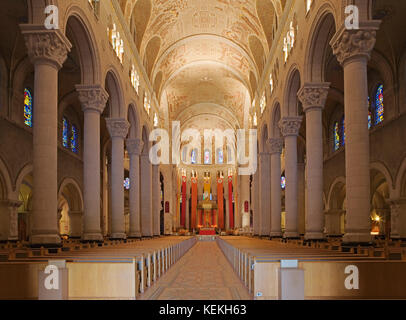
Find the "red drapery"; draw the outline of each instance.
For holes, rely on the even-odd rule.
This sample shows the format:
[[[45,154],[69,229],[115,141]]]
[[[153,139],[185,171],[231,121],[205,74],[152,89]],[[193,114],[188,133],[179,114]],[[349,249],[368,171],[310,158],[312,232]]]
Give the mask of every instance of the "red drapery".
[[[222,178],[218,178],[217,181],[217,187],[218,207],[218,226],[220,229],[224,229],[224,203],[223,198],[224,200],[223,191],[223,180]]]
[[[192,202],[191,207],[191,229],[192,229],[196,228],[196,224],[197,206],[197,178],[193,177],[192,176],[191,183]]]
[[[232,185],[233,180],[232,176],[229,176],[228,179],[228,187],[229,195],[228,193],[229,199],[229,225],[230,229],[234,229],[234,223],[233,204],[233,183]]]
[[[182,204],[181,221],[181,227],[185,228],[186,210],[186,177],[184,176],[182,176]]]

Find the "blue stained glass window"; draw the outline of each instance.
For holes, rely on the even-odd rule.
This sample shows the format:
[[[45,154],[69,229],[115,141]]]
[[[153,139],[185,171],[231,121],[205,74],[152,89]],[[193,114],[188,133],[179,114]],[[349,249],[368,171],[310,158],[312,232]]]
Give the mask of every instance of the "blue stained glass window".
[[[286,188],[286,178],[283,174],[281,177],[281,186],[282,190],[285,190]]]
[[[74,125],[72,125],[71,128],[71,151],[75,153],[78,153],[78,131],[76,126]]]
[[[384,119],[384,98],[383,93],[384,87],[383,85],[379,85],[376,91],[375,98],[375,124],[377,124],[381,123]]]
[[[341,122],[341,145],[344,146],[345,144],[346,135],[345,134],[345,118],[343,115]]]
[[[191,164],[196,164],[197,160],[197,154],[196,149],[193,149],[191,153]]]
[[[32,127],[33,123],[33,100],[32,95],[30,89],[26,88],[24,90],[24,122],[26,126]]]
[[[62,141],[63,147],[68,148],[69,148],[69,123],[68,121],[64,116],[63,121],[63,126]]]
[[[124,187],[127,191],[128,190],[130,189],[130,179],[128,178],[127,177],[124,181]]]
[[[334,139],[334,151],[337,151],[340,147],[340,137],[339,126],[338,122],[335,122],[334,127],[334,133],[333,131]]]

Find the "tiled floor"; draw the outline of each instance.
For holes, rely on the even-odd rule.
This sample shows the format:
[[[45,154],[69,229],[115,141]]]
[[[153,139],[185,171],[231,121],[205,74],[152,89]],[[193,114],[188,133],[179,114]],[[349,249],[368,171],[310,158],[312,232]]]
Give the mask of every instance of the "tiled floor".
[[[216,243],[217,242],[203,241],[198,243],[188,252],[165,274],[158,280],[156,284],[147,290],[140,298],[142,300],[247,300],[251,299],[249,293],[235,273]]]

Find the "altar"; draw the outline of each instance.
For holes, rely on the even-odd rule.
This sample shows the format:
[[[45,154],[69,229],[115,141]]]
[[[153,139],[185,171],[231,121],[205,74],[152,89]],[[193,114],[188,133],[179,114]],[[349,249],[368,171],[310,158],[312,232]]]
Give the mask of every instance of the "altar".
[[[208,199],[202,201],[198,203],[198,228],[202,231],[209,235],[215,235],[215,229],[218,225],[217,216],[217,203],[216,201],[208,200]]]

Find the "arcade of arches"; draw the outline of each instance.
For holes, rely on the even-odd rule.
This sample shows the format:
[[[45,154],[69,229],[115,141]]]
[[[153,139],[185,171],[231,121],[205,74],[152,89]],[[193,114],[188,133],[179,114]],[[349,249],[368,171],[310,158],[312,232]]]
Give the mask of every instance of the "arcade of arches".
[[[359,11],[359,30],[345,29],[345,1],[337,0],[170,0],[166,1],[148,0],[16,0],[7,2],[0,15],[0,124],[0,241],[18,241],[31,246],[59,246],[66,238],[87,241],[212,233],[319,241],[334,237],[346,244],[367,244],[379,239],[406,239],[406,35],[402,30],[406,27],[402,12],[406,12],[406,2],[395,0],[353,0]],[[257,141],[246,140],[246,151],[255,150],[250,158],[255,164],[249,174],[238,174],[248,165],[239,163],[237,130],[256,130]],[[171,164],[155,164],[150,162],[150,150],[163,141],[164,136],[155,141],[151,137],[158,127],[167,132]],[[52,2],[59,8],[59,29],[49,30],[44,27],[44,7]],[[210,139],[203,139],[205,130],[214,130]]]

